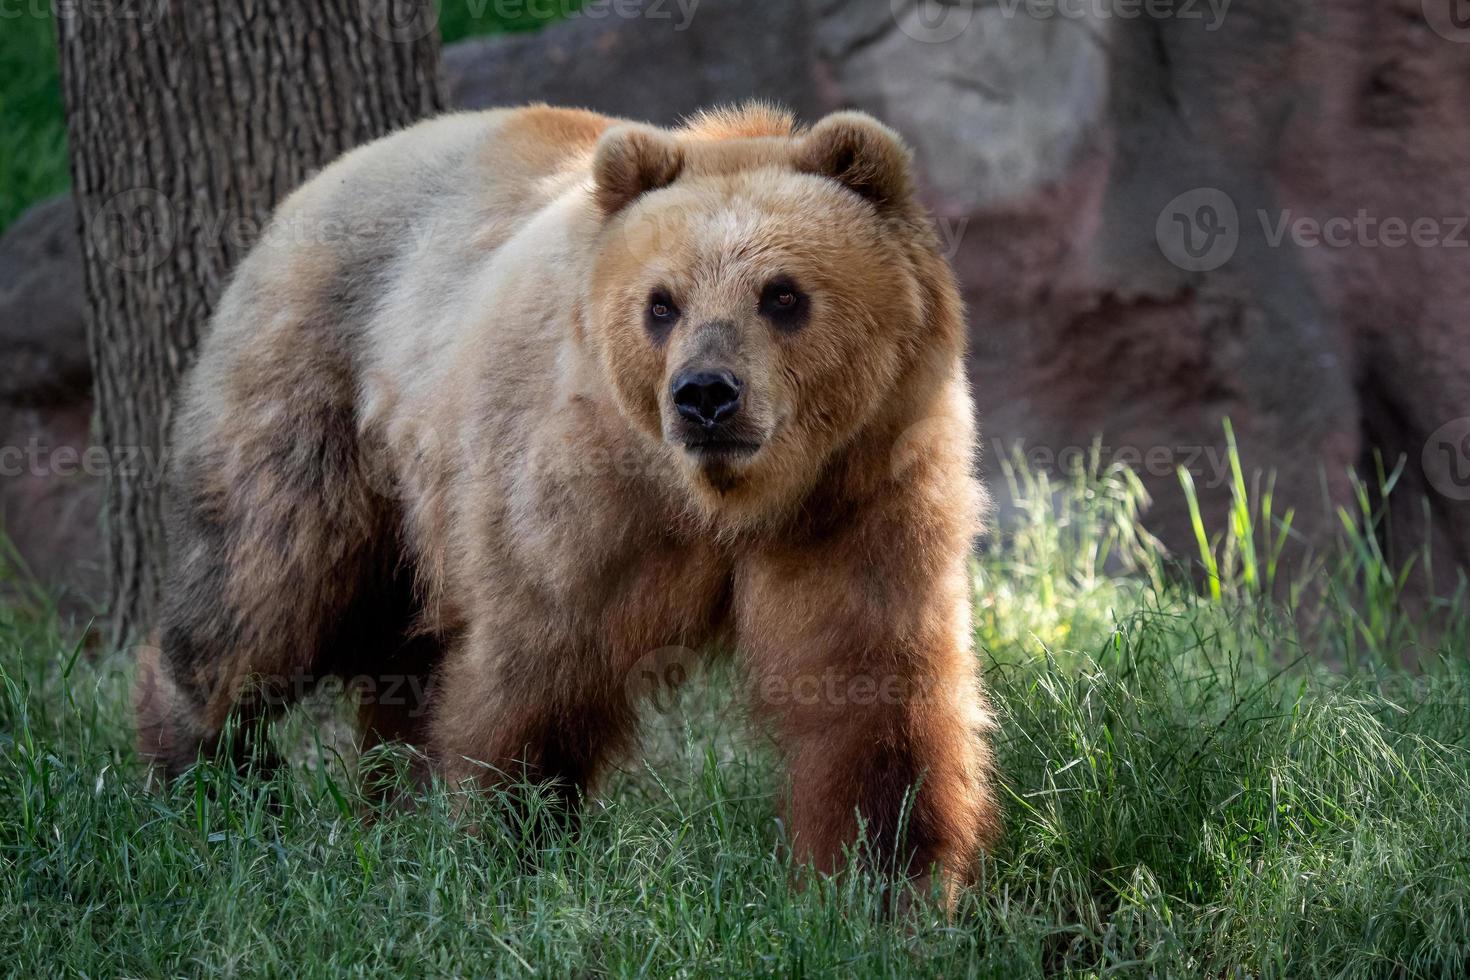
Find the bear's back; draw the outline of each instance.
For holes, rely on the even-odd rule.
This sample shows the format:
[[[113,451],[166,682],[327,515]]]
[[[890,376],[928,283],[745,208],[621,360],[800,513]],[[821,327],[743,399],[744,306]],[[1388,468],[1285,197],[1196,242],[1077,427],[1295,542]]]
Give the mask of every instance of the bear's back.
[[[357,373],[374,361],[373,348],[412,339],[422,355],[436,328],[453,329],[434,316],[473,285],[473,274],[540,209],[586,179],[587,164],[598,135],[616,120],[578,110],[531,107],[447,115],[427,120],[343,155],[291,194],[277,209],[254,248],[239,265],[201,339],[197,363],[179,398],[181,416],[212,416],[213,425],[189,423],[189,434],[207,439],[209,430],[291,389],[316,390],[325,378]],[[421,313],[410,318],[390,312],[414,302]]]

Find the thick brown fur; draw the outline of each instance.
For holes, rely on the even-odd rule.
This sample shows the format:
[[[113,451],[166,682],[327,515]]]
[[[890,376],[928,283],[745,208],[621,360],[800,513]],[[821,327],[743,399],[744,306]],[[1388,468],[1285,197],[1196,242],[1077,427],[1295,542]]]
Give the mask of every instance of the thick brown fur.
[[[273,707],[325,674],[373,677],[363,714],[370,737],[417,740],[446,779],[484,784],[525,773],[576,793],[631,739],[636,713],[628,681],[640,659],[661,648],[732,644],[750,675],[754,708],[779,738],[789,766],[789,828],[799,857],[834,872],[865,823],[871,852],[890,867],[918,875],[937,864],[952,887],[999,827],[984,731],[988,719],[972,652],[967,560],[984,499],[972,475],[975,433],[963,369],[964,317],[951,272],[912,193],[907,150],[892,132],[860,113],[838,113],[805,130],[767,106],[706,112],[673,131],[548,106],[441,117],[347,155],[289,198],[226,292],[179,404],[168,489],[170,565],[160,653],[140,666],[138,703],[141,750],[172,772],[207,750],[240,700]],[[670,386],[692,368],[728,369],[744,381],[733,435],[754,450],[694,449]],[[380,705],[391,678],[432,676],[428,704]],[[763,305],[774,281],[801,291],[801,319],[779,321]],[[677,307],[676,323],[650,325],[651,296]]]

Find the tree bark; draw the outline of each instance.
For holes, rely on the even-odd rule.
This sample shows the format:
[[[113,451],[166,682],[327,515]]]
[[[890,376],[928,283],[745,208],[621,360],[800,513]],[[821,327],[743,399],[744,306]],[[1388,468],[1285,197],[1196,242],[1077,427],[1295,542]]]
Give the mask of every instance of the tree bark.
[[[310,174],[346,151],[442,108],[435,15],[427,0],[142,0],[136,3],[82,4],[57,17],[62,82],[68,119],[73,185],[84,254],[89,346],[95,373],[98,443],[111,455],[105,515],[111,641],[126,644],[152,628],[164,548],[160,500],[171,396],[234,264],[248,251],[275,205]]]

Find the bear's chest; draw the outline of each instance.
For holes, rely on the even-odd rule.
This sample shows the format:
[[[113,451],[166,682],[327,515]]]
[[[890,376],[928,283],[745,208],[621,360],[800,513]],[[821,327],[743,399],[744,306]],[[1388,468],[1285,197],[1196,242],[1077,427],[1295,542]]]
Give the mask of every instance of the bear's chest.
[[[513,560],[499,564],[502,573],[519,580],[502,583],[509,588],[530,587],[576,643],[614,649],[652,649],[673,644],[698,645],[720,633],[725,626],[733,563],[726,550],[653,489],[638,457],[610,452],[570,457],[557,453],[556,466],[533,465],[523,469],[507,495],[504,518],[496,523],[500,548]]]

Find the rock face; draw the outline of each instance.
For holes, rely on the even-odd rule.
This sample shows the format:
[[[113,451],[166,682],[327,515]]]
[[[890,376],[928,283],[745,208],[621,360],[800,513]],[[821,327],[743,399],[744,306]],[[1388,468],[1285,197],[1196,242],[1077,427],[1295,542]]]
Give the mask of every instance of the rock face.
[[[1470,567],[1470,226],[1470,92],[1470,23],[1450,20],[1451,3],[1398,1],[1322,5],[1310,30],[1304,25],[1284,57],[1248,61],[1257,92],[1271,92],[1285,77],[1301,97],[1276,107],[1277,130],[1264,132],[1262,156],[1276,194],[1274,221],[1289,211],[1293,230],[1275,253],[1299,268],[1301,281],[1320,304],[1327,322],[1352,353],[1351,372],[1359,415],[1360,466],[1371,473],[1375,449],[1389,461],[1407,456],[1403,485],[1394,493],[1391,517],[1399,545],[1429,541],[1440,595],[1451,589],[1456,571]],[[1321,242],[1312,242],[1313,225],[1324,228]],[[1346,245],[1335,244],[1347,222]]]
[[[94,455],[88,460],[91,407],[91,373],[82,315],[83,283],[74,212],[69,197],[60,197],[32,208],[0,238],[0,417],[0,521],[23,562],[40,581],[62,589],[65,606],[80,613],[101,587],[101,543],[99,520],[105,465]]]
[[[91,377],[84,327],[80,317],[82,282],[74,210],[68,197],[57,197],[29,209],[0,239],[0,322],[5,324],[5,359],[0,364],[0,401],[7,405],[47,403],[70,400],[85,393]]]
[[[816,6],[817,53],[833,82],[829,100],[863,109],[900,128],[913,146],[936,202],[952,213],[967,214],[980,207],[1012,200],[1020,193],[1059,179],[1070,170],[1103,114],[1108,93],[1106,56],[1096,34],[1101,24],[1078,30],[1073,22],[1035,19],[1010,13],[1005,4],[914,2],[826,2]]]
[[[798,2],[749,3],[738,0],[620,0],[613,3],[587,3],[585,10],[537,33],[469,39],[447,47],[442,60],[450,104],[460,108],[486,108],[535,101],[585,108],[665,125],[712,104],[753,97],[779,101],[808,118],[820,107],[811,70],[812,22]]]
[[[1276,473],[1276,498],[1298,508],[1296,561],[1320,551],[1337,531],[1336,506],[1354,507],[1348,468],[1372,474],[1375,450],[1408,462],[1394,500],[1393,529],[1400,546],[1430,541],[1438,582],[1416,579],[1419,591],[1445,591],[1470,556],[1470,240],[1470,117],[1457,110],[1470,100],[1470,34],[1417,0],[1234,0],[1155,18],[1064,14],[1062,6],[860,0],[831,8],[818,23],[820,50],[843,101],[885,117],[912,138],[971,306],[974,375],[992,471],[999,451],[1022,440],[1039,463],[1085,448],[1095,439],[1140,470],[1157,501],[1149,519],[1164,541],[1186,555],[1195,547],[1174,468],[1190,468],[1214,528],[1228,501],[1221,419],[1233,420],[1248,468]]]
[[[1353,504],[1349,468],[1372,473],[1375,453],[1408,460],[1390,513],[1399,543],[1429,544],[1438,581],[1415,580],[1420,592],[1446,592],[1470,559],[1470,193],[1470,33],[1421,0],[1240,0],[1172,6],[1161,17],[1106,17],[1106,5],[913,0],[814,0],[774,3],[652,1],[606,5],[535,34],[471,40],[446,48],[443,60],[452,105],[469,108],[544,100],[665,123],[710,104],[761,96],[786,103],[807,119],[846,105],[871,111],[906,134],[971,307],[973,375],[985,433],[985,464],[995,485],[999,458],[1020,443],[1036,465],[1061,465],[1099,440],[1110,456],[1133,464],[1154,494],[1151,528],[1180,554],[1195,548],[1175,468],[1190,469],[1212,526],[1221,527],[1229,495],[1221,420],[1232,419],[1248,468],[1276,473],[1276,501],[1297,507],[1295,561],[1306,561],[1336,535],[1336,506]],[[36,433],[84,445],[87,373],[70,205],[56,201],[34,211],[0,243],[0,324],[9,358],[0,369],[0,414],[7,446]],[[6,525],[34,567],[61,576],[95,558],[95,482],[47,477],[5,478]],[[50,516],[68,509],[86,515],[63,530]]]

